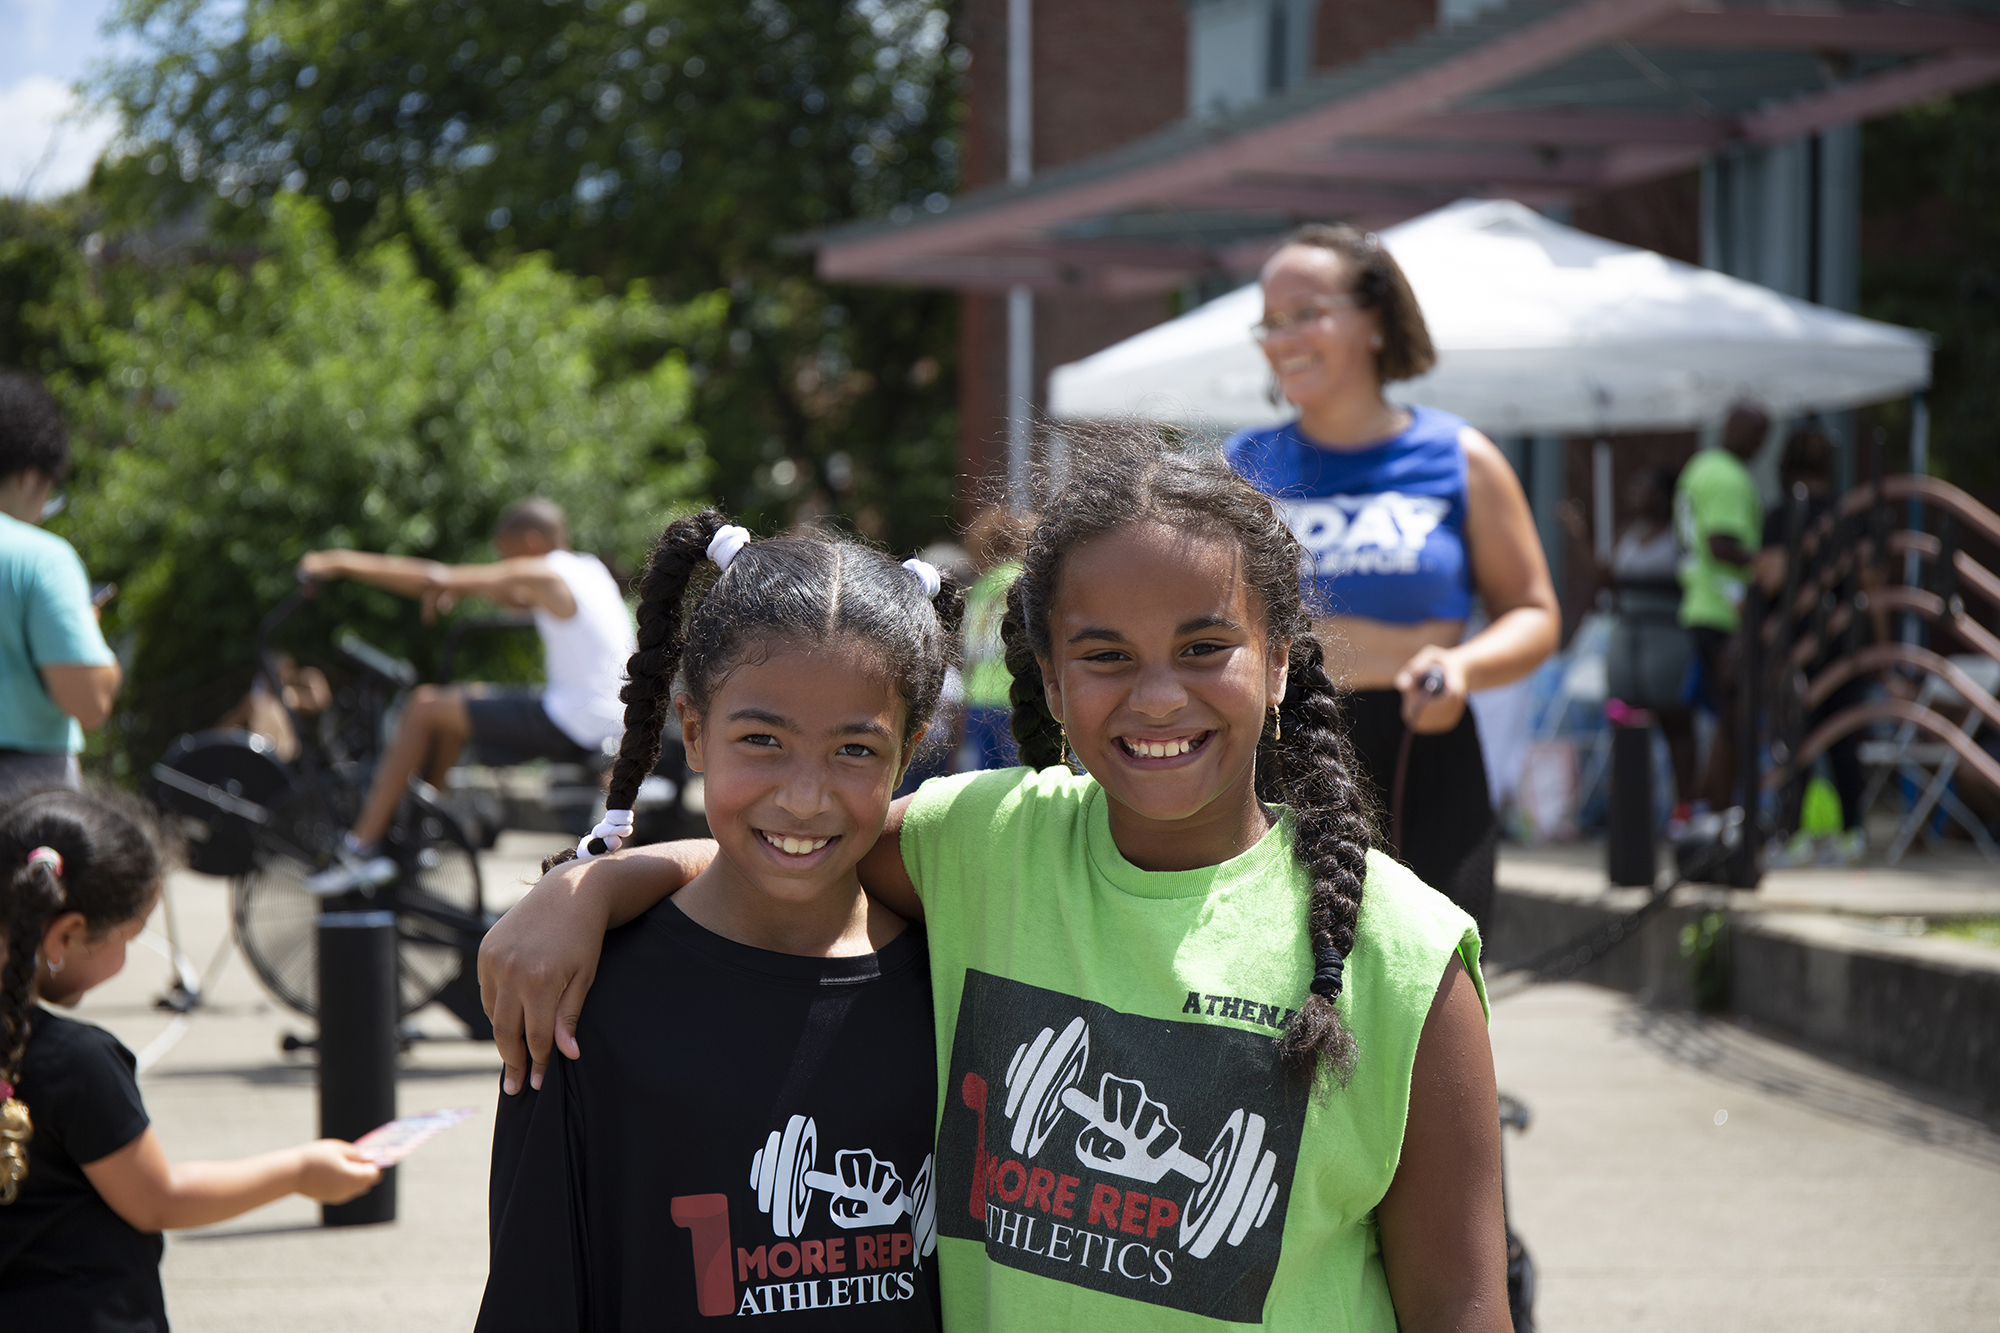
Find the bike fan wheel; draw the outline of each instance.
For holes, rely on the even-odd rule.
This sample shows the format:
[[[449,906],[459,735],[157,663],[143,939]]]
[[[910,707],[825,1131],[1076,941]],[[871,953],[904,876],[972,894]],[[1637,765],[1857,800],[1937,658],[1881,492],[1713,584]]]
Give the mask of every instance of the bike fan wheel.
[[[396,913],[399,1010],[406,1017],[434,999],[461,971],[463,927],[479,919],[482,909],[482,888],[475,850],[454,819],[414,793],[406,802],[383,848],[402,868],[401,879],[376,891],[371,905]],[[265,838],[259,866],[234,882],[236,932],[244,953],[258,979],[286,1006],[308,1017],[317,1017],[316,920],[325,900],[307,890],[306,881],[318,868],[287,839]]]

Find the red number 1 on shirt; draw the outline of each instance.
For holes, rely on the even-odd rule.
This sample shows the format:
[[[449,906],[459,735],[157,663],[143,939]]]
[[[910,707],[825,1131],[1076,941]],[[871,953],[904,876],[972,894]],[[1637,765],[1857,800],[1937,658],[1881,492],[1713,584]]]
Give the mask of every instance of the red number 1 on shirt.
[[[675,1224],[690,1231],[699,1313],[704,1316],[729,1316],[736,1312],[731,1266],[731,1242],[727,1196],[721,1193],[674,1197],[670,1201],[671,1218]]]

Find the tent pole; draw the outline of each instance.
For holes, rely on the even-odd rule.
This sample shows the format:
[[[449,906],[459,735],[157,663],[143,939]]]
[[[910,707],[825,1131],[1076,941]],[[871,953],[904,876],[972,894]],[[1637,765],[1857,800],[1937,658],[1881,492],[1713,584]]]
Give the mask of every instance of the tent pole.
[[[1007,494],[1009,506],[1017,509],[1027,507],[1034,395],[1033,370],[1034,299],[1031,290],[1023,284],[1009,288],[1007,310]]]
[[[1615,512],[1612,446],[1607,438],[1598,438],[1593,449],[1593,506],[1595,558],[1600,567],[1608,568],[1611,560],[1614,541],[1613,529]]]
[[[1034,399],[1033,292],[1025,285],[1014,285],[1007,292],[1007,427],[1006,490],[1009,507],[1019,509],[1027,506]],[[1007,74],[1007,179],[1012,186],[1026,183],[1032,177],[1033,141],[1033,66],[1032,21],[1033,0],[1007,0],[1008,63]]]

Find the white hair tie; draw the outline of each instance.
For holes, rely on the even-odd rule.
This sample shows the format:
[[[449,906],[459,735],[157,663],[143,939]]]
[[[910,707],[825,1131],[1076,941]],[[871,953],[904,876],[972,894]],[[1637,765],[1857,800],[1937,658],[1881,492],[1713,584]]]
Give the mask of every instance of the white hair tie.
[[[934,565],[917,558],[911,558],[902,562],[903,567],[913,573],[919,578],[927,600],[935,598],[941,590],[942,580],[940,572]]]
[[[720,569],[725,571],[742,548],[751,541],[751,534],[743,527],[734,524],[721,526],[706,547],[706,554]]]
[[[576,855],[578,860],[587,860],[599,855],[618,850],[635,829],[634,812],[628,809],[608,810],[603,819],[578,843]]]

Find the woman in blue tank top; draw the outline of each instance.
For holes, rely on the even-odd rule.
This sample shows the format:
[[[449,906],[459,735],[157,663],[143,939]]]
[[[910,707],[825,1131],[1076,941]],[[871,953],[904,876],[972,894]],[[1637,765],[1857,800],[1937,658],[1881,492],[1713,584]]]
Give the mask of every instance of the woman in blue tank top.
[[[1417,301],[1395,260],[1375,239],[1343,226],[1310,225],[1290,236],[1262,269],[1265,317],[1253,330],[1272,366],[1278,390],[1299,412],[1290,422],[1237,434],[1225,447],[1232,467],[1280,504],[1313,562],[1309,577],[1330,666],[1341,665],[1353,740],[1395,854],[1472,914],[1484,928],[1490,915],[1497,828],[1467,694],[1511,682],[1529,673],[1558,644],[1560,612],[1532,517],[1514,471],[1491,441],[1456,416],[1426,407],[1405,408],[1384,399],[1383,384],[1422,375],[1436,357]],[[1466,638],[1476,601],[1488,619],[1484,629]],[[1442,689],[1427,693],[1425,677],[1442,679]]]

